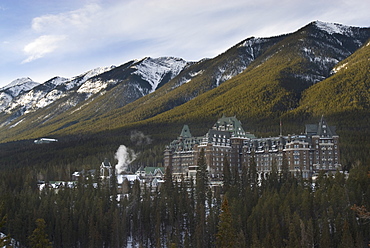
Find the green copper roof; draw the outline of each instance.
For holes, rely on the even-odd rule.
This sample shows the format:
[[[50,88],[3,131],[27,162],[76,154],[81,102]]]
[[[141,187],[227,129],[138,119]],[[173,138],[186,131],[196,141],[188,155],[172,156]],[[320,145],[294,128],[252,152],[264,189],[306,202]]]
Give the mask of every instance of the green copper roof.
[[[218,121],[214,124],[213,129],[221,131],[229,131],[233,136],[240,137],[254,137],[254,135],[245,132],[240,121],[235,117],[227,117],[223,115],[222,118],[218,119]]]
[[[188,125],[185,124],[182,129],[180,136],[180,137],[187,138],[191,138],[192,136],[190,132],[190,130],[188,126]]]
[[[154,174],[156,170],[160,170],[164,175],[164,167],[146,167],[144,168],[145,174],[149,175],[150,173],[153,174]]]
[[[331,137],[335,135],[336,135],[334,126],[329,126],[326,121],[323,115],[319,123],[317,124],[306,124],[306,134],[311,135],[318,135],[322,137]]]

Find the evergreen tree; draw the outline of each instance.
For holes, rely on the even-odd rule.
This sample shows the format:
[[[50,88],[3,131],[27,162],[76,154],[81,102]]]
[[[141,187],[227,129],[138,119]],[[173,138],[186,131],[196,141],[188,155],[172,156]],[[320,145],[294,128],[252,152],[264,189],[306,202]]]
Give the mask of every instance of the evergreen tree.
[[[220,221],[218,227],[218,231],[216,237],[217,247],[222,248],[234,247],[235,243],[235,237],[236,239],[235,231],[233,227],[232,215],[231,214],[228,203],[228,201],[226,195],[221,206]]]
[[[251,155],[249,168],[248,171],[248,179],[249,183],[248,187],[252,186],[254,190],[255,189],[256,189],[258,181],[257,169],[257,165],[255,161],[255,155],[253,152]]]
[[[283,153],[282,163],[281,170],[281,182],[284,183],[289,179],[290,175],[289,167],[287,157],[286,159],[286,155],[287,154]]]
[[[44,219],[37,219],[36,222],[36,230],[35,228],[33,232],[30,237],[29,235],[29,240],[31,248],[51,248],[52,246],[51,242],[49,241],[48,236],[45,232],[46,224]]]
[[[165,172],[164,179],[163,189],[161,190],[165,195],[167,197],[171,197],[174,191],[174,185],[172,176],[172,172],[170,168],[171,167],[167,167]]]
[[[329,227],[328,220],[327,218],[324,218],[321,223],[322,225],[320,241],[320,247],[326,247],[330,248],[332,243],[330,233]]]
[[[352,237],[349,226],[349,224],[346,220],[343,225],[342,236],[341,242],[340,243],[339,248],[353,248],[355,247],[353,238]]]
[[[231,177],[230,164],[226,155],[224,156],[223,167],[223,183],[224,193],[228,191],[230,187],[231,183]]]
[[[197,200],[196,204],[205,206],[207,187],[208,189],[208,182],[207,167],[204,149],[202,148],[199,154],[199,157],[197,163],[198,168],[196,176],[196,192]]]
[[[199,204],[197,207],[196,212],[196,220],[195,237],[195,247],[206,247],[206,223],[205,208],[203,204]]]
[[[276,160],[273,160],[272,162],[271,171],[268,177],[268,184],[270,189],[278,189],[278,184],[279,186],[278,179],[278,171],[277,167]]]

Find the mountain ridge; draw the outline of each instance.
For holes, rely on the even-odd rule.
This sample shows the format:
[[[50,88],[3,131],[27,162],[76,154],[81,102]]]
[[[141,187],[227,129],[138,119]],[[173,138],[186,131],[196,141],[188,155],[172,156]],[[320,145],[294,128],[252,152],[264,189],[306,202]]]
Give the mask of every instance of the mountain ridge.
[[[110,82],[105,89],[88,98],[82,92],[78,93],[77,89],[68,97],[58,99],[47,107],[17,118],[2,127],[7,134],[0,135],[0,141],[5,142],[17,139],[26,139],[44,136],[55,136],[72,135],[78,133],[96,133],[129,128],[149,126],[156,132],[163,123],[201,123],[205,125],[221,114],[236,115],[254,131],[269,133],[274,132],[270,122],[278,122],[279,118],[287,118],[292,124],[286,124],[287,128],[294,123],[291,112],[299,107],[305,90],[332,76],[334,66],[355,52],[370,36],[370,29],[329,24],[330,30],[321,23],[312,22],[293,33],[267,38],[247,38],[216,57],[195,62],[182,62],[183,66],[176,76],[169,77],[165,83],[150,84],[135,73],[138,63],[146,60],[131,61],[100,74],[93,78],[91,82],[97,82],[98,80],[123,79],[121,83]],[[132,95],[126,94],[134,85],[142,87],[147,86],[145,95],[136,87]],[[298,120],[312,118],[312,114],[304,114],[298,116]],[[4,123],[5,116],[0,116],[0,122]],[[74,101],[78,103],[65,106]],[[162,73],[160,79],[166,76]]]

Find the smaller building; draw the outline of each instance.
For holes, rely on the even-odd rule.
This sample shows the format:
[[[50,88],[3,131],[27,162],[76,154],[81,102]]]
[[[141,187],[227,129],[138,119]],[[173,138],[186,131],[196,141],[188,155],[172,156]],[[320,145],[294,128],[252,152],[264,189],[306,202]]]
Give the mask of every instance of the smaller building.
[[[57,139],[47,138],[42,138],[34,140],[34,143],[37,144],[46,144],[55,142],[59,142],[58,141]]]
[[[113,172],[113,168],[111,164],[107,158],[106,157],[102,163],[101,162],[100,171],[100,175],[103,179],[106,178],[110,178],[112,176]]]
[[[160,187],[160,186],[164,181],[164,176],[165,172],[164,167],[144,167],[146,168],[140,167],[136,173],[136,175],[138,175],[142,181],[141,182],[146,184],[148,187],[151,186],[153,190]]]

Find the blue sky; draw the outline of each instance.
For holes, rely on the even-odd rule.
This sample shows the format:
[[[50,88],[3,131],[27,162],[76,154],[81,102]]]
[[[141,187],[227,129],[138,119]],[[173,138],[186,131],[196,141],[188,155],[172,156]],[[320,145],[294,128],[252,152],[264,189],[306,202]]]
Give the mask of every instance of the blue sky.
[[[370,0],[362,0],[227,0],[117,0],[0,0],[0,87],[5,85],[18,78],[29,77],[35,81],[41,83],[55,76],[72,77],[94,68],[102,66],[119,65],[131,60],[146,57],[175,56],[190,61],[197,61],[206,57],[215,57],[240,41],[251,36],[266,37],[293,32],[312,21],[317,20],[354,26],[370,27]]]

